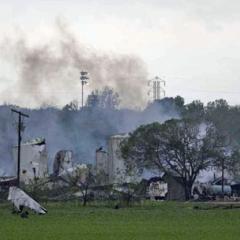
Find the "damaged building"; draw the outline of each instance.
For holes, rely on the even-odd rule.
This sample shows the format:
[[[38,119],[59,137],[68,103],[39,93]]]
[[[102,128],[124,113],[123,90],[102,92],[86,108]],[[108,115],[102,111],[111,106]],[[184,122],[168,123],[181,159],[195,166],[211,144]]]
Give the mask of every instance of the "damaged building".
[[[60,175],[69,169],[73,168],[73,152],[70,150],[61,150],[56,153],[56,154],[53,165],[53,172],[54,176],[58,176]]]
[[[52,179],[55,185],[62,186],[68,186],[71,182],[73,177],[79,176],[79,180],[83,183],[86,179],[87,172],[88,168],[86,164],[78,164],[74,163],[73,152],[74,151],[68,150],[61,150],[56,153],[56,154],[53,165],[53,172]]]
[[[127,182],[130,180],[128,176],[126,174],[126,167],[124,161],[124,160],[121,155],[120,146],[121,142],[127,138],[128,136],[128,134],[117,134],[119,135],[115,135],[111,136],[108,142],[108,167],[109,183],[116,183],[123,182],[123,181]]]
[[[107,176],[105,184],[109,184],[133,182],[139,182],[143,179],[149,179],[151,178],[160,176],[162,174],[157,171],[144,170],[141,176],[135,175],[129,176],[127,173],[127,169],[124,160],[121,155],[121,151],[120,149],[122,141],[123,141],[128,138],[128,134],[118,134],[110,137],[107,142],[107,148],[105,151],[102,147],[96,150],[96,172],[99,173],[103,173]]]
[[[120,149],[122,141],[123,141],[128,138],[128,134],[118,134],[111,136],[108,140],[107,144],[107,148],[105,151],[102,147],[96,150],[96,169],[97,173],[103,173],[107,176],[107,180],[105,184],[109,184],[133,182],[139,182],[143,179],[149,179],[153,177],[157,177],[161,175],[158,171],[156,172],[157,171],[144,170],[141,176],[137,175],[131,174],[131,176],[128,175],[126,166],[124,160],[121,155],[121,151]]]
[[[103,147],[100,147],[100,148],[96,150],[96,169],[97,173],[101,173],[102,172],[106,174],[108,173],[108,155],[107,151],[104,150]]]
[[[109,138],[107,145],[107,151],[106,151],[101,148],[97,150],[96,151],[96,169],[97,173],[103,173],[107,176],[107,180],[106,184],[112,184],[121,182],[125,181],[129,181],[128,177],[125,172],[126,172],[126,166],[125,166],[123,158],[121,157],[120,146],[121,142],[129,136],[126,134],[117,134],[119,135],[114,135]]]
[[[48,176],[48,156],[46,147],[46,143],[44,138],[38,138],[21,144],[21,152],[20,173],[20,182],[27,184],[32,180],[40,178],[44,178]],[[17,163],[18,147],[16,146],[14,147],[13,148],[13,158],[16,165],[17,167]]]
[[[106,180],[103,184],[113,184],[127,182],[132,182],[132,181],[141,183],[142,178],[149,182],[149,184],[146,195],[147,195],[152,199],[158,199],[167,197],[168,200],[183,200],[185,196],[184,190],[181,184],[179,184],[176,178],[166,175],[164,175],[158,171],[152,171],[145,169],[141,176],[131,176],[127,175],[124,160],[121,156],[120,145],[121,147],[121,142],[127,138],[129,134],[117,134],[119,135],[114,135],[109,138],[106,151],[102,147],[96,150],[96,169],[97,173],[104,173],[106,176]],[[158,181],[152,181],[152,179],[157,180]],[[163,176],[161,179],[159,176]]]

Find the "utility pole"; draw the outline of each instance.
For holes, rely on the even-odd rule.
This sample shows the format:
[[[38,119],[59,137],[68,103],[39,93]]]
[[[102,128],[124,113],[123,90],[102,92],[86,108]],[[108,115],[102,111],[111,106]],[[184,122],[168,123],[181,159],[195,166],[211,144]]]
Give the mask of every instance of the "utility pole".
[[[81,71],[80,74],[81,74],[80,78],[82,86],[82,107],[83,109],[84,94],[84,85],[88,83],[89,76],[88,78],[87,74],[88,76],[88,72],[84,71]]]
[[[148,82],[148,84],[150,87],[150,91],[148,92],[149,96],[151,92],[152,94],[152,96],[154,101],[157,100],[161,100],[163,95],[164,98],[166,94],[166,93],[165,89],[162,87],[162,83],[165,88],[166,82],[166,81],[162,79],[157,76],[156,77]]]
[[[22,124],[22,117],[30,118],[29,117],[28,115],[14,109],[11,109],[11,111],[17,114],[18,114],[18,145],[17,162],[17,185],[19,188],[20,184],[20,171],[21,155],[21,139],[22,141],[21,133],[23,125]]]
[[[221,176],[222,174],[221,178],[222,184],[221,185],[222,195],[224,198],[224,184],[225,186],[224,180],[225,182],[224,178],[225,178],[224,174],[225,166],[225,161],[224,157],[222,157],[221,162],[221,169],[222,173]]]

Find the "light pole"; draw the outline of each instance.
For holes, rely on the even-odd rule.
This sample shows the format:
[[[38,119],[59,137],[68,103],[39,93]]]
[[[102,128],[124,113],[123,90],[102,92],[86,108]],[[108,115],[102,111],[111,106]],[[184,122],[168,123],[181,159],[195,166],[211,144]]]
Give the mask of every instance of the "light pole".
[[[84,85],[88,83],[89,76],[88,78],[87,74],[88,76],[88,72],[84,71],[81,71],[80,74],[81,75],[80,78],[82,86],[82,109],[83,107],[83,103],[84,97],[83,92],[84,94]]]

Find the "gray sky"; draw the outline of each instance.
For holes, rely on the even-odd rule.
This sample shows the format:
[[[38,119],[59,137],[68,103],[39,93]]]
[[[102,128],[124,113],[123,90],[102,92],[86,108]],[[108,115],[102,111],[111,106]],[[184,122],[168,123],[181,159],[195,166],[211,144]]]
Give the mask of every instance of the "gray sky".
[[[224,98],[232,104],[240,104],[240,70],[239,66],[240,62],[240,0],[140,0],[136,1],[92,0],[85,1],[69,0],[35,0],[31,1],[21,0],[0,1],[0,41],[5,43],[1,44],[0,65],[0,91],[11,92],[15,87],[19,78],[17,70],[19,65],[14,59],[13,51],[5,51],[9,42],[23,38],[30,47],[46,42],[50,42],[60,37],[56,31],[55,24],[59,21],[67,26],[69,30],[81,44],[102,54],[112,53],[116,55],[124,54],[138,56],[146,63],[148,80],[157,75],[167,81],[167,96],[181,95],[188,101],[199,99],[205,102],[220,98]],[[1,94],[0,101],[10,101],[11,94]],[[64,96],[61,104],[70,100],[70,96]],[[17,95],[14,101],[22,103]],[[147,101],[147,96],[143,98]]]

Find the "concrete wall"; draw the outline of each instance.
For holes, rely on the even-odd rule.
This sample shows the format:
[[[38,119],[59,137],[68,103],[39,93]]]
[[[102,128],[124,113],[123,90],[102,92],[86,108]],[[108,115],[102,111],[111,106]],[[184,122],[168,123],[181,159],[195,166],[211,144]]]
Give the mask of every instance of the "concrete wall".
[[[109,182],[110,184],[115,183],[121,183],[119,182],[127,181],[127,179],[125,175],[125,171],[126,169],[123,158],[121,157],[120,146],[121,142],[129,136],[125,134],[121,134],[123,135],[117,135],[111,136],[108,142],[108,166]]]
[[[25,182],[23,183],[28,184],[30,180],[34,180],[34,177],[38,178],[42,178],[48,176],[48,158],[47,154],[46,145],[44,144],[40,145],[34,144],[22,144],[21,147],[21,154],[20,175],[20,182]],[[14,161],[17,167],[17,147],[13,147],[13,155]]]
[[[100,150],[98,151],[96,151],[96,169],[97,173],[102,172],[102,171],[106,174],[108,174],[108,155],[106,151]]]

